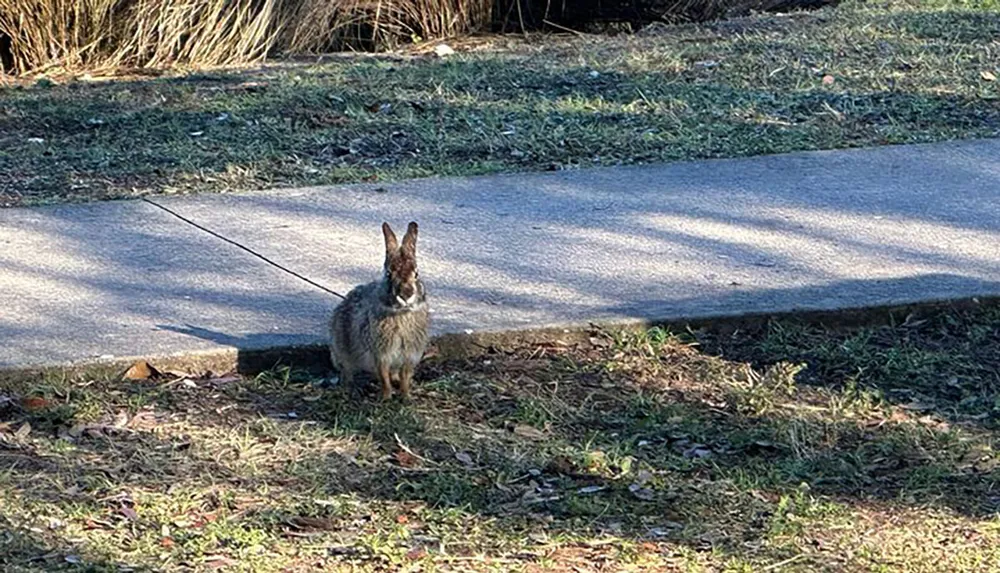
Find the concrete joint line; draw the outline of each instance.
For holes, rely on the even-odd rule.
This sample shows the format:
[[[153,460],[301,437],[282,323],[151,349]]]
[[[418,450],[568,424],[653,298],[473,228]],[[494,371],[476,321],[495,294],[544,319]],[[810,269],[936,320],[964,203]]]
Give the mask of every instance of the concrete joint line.
[[[246,252],[258,258],[268,264],[319,289],[342,299],[345,297],[339,293],[320,284],[296,272],[291,270],[272,260],[241,244],[197,223],[162,205],[155,202],[148,198],[144,197],[141,200],[167,213],[185,223]]]

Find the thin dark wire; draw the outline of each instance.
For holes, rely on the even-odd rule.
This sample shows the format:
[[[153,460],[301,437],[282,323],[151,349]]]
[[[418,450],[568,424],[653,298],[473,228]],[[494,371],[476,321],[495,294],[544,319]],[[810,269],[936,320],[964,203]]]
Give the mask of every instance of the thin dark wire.
[[[267,263],[311,285],[337,297],[344,299],[345,297],[339,293],[315,282],[310,279],[283,266],[252,250],[209,229],[147,198],[143,197],[142,200],[201,230],[217,238],[243,250],[257,257]]]

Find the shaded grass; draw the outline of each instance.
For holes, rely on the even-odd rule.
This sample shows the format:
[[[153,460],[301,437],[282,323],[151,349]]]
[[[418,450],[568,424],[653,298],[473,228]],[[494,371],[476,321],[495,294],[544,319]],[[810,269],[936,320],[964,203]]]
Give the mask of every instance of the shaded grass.
[[[256,70],[211,73],[144,81],[82,82],[3,89],[0,110],[0,204],[9,206],[128,197],[149,193],[179,193],[582,167],[995,136],[1000,128],[1000,105],[995,57],[1000,47],[1000,13],[983,4],[951,1],[928,4],[895,0],[876,4],[847,2],[839,8],[792,16],[761,16],[703,25],[655,28],[635,36],[498,38],[470,42],[463,53],[442,60],[420,56],[336,57],[317,63],[283,63]]]
[[[0,563],[9,570],[229,569],[263,571],[312,569],[537,571],[664,570],[917,571],[981,571],[999,568],[996,423],[1000,414],[989,400],[999,388],[1000,310],[987,308],[887,326],[832,330],[785,321],[720,339],[696,332],[679,336],[657,329],[640,334],[596,332],[588,345],[541,344],[467,361],[426,363],[412,404],[357,401],[286,369],[250,379],[231,376],[127,382],[105,375],[4,380],[0,387]]]

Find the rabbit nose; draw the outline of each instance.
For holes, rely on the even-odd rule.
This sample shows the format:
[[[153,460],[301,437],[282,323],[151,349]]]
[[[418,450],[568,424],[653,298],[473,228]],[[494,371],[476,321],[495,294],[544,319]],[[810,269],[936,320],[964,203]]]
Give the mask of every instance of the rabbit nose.
[[[407,284],[405,285],[401,285],[398,291],[398,295],[401,299],[406,300],[410,300],[415,293],[415,288],[411,285]]]

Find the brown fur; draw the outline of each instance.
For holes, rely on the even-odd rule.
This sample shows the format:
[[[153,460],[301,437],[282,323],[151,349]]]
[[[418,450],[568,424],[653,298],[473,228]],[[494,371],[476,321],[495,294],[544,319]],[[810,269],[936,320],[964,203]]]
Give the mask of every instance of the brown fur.
[[[383,223],[386,248],[383,280],[359,286],[352,290],[335,310],[330,322],[331,346],[331,360],[340,372],[342,383],[352,385],[354,372],[360,370],[376,375],[382,386],[383,399],[392,396],[392,380],[398,380],[401,394],[408,397],[413,374],[427,346],[429,335],[429,314],[424,287],[417,274],[416,251],[417,225],[411,222],[400,246],[388,224]]]

